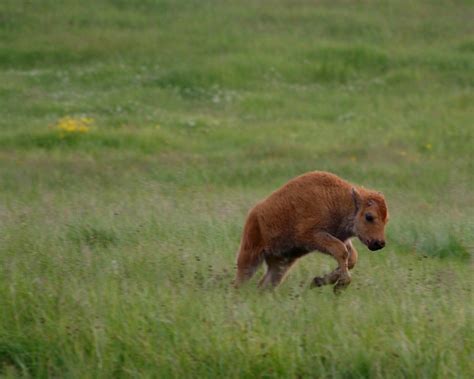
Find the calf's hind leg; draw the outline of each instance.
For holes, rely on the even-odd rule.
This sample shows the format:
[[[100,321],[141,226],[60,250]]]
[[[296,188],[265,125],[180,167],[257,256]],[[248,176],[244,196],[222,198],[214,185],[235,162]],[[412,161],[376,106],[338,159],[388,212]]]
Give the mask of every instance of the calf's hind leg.
[[[296,258],[280,257],[266,257],[265,259],[267,266],[267,270],[265,274],[262,278],[259,283],[259,287],[263,288],[274,287],[281,283],[281,282],[290,268],[296,260]]]

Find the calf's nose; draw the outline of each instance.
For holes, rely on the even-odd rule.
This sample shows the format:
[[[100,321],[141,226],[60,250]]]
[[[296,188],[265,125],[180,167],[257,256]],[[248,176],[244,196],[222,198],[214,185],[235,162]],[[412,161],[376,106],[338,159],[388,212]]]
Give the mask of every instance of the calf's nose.
[[[381,240],[375,240],[369,245],[369,249],[373,251],[381,249],[385,246],[385,241]]]

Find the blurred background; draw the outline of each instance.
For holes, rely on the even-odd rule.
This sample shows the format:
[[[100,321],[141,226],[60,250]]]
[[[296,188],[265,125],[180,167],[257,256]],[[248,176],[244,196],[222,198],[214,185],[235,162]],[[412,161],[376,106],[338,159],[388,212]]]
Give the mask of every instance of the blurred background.
[[[435,377],[470,377],[472,344],[466,340],[472,320],[472,273],[474,194],[474,70],[473,6],[471,1],[342,1],[276,0],[266,1],[64,0],[20,1],[0,1],[0,260],[0,337],[0,366],[7,375],[46,376],[123,375],[204,376],[331,377],[404,376]],[[243,297],[230,291],[235,257],[246,212],[256,202],[294,176],[313,170],[329,170],[352,182],[384,192],[391,212],[387,247],[379,256],[362,254],[360,268],[354,272],[354,292],[343,299],[348,315],[333,319],[339,308],[329,289],[317,295],[305,286],[314,275],[330,270],[334,264],[328,257],[311,256],[297,266],[277,295],[262,299],[251,290]],[[356,334],[351,327],[365,317],[365,322]],[[276,307],[285,313],[279,320],[273,317]],[[197,328],[196,319],[208,328]],[[376,328],[386,322],[385,332]],[[449,342],[459,332],[458,342]]]

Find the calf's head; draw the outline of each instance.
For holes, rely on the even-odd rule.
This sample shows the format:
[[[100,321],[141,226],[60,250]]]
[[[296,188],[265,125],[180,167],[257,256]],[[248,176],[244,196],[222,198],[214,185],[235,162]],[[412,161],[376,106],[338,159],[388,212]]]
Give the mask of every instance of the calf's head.
[[[377,192],[352,189],[352,195],[354,200],[356,211],[354,225],[354,233],[369,249],[373,251],[381,249],[385,246],[385,237],[384,232],[385,226],[388,221],[388,212],[385,200],[382,194]]]

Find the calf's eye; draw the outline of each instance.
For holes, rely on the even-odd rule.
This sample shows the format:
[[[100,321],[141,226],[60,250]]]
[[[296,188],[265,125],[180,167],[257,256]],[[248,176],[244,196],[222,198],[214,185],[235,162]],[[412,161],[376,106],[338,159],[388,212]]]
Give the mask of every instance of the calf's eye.
[[[365,219],[369,222],[373,222],[374,220],[374,216],[368,213],[365,214]]]

